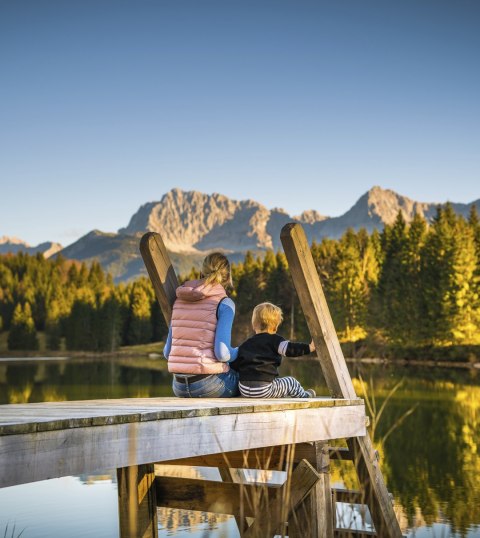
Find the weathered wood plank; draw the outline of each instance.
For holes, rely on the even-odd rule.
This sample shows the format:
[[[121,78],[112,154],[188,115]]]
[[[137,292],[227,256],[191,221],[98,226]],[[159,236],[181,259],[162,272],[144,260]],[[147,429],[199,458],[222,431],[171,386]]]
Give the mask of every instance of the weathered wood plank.
[[[314,488],[293,513],[288,525],[289,538],[303,538],[307,536],[310,538],[333,538],[334,518],[334,514],[330,484],[329,453],[328,443],[314,442],[312,446],[314,452],[315,458],[313,466],[319,474],[319,479]]]
[[[311,334],[315,344],[320,364],[330,392],[333,397],[355,399],[356,395],[337,336],[305,233],[299,224],[289,223],[282,228],[281,239],[289,265],[295,287]],[[375,528],[379,535],[391,538],[401,538],[401,533],[383,477],[378,465],[369,436],[367,435],[354,439],[348,439],[347,444],[354,459],[358,475],[365,490]]]
[[[158,538],[156,492],[155,483],[154,464],[148,464],[117,469],[120,538]]]
[[[320,478],[318,474],[315,470],[307,461],[304,460],[297,465],[290,478],[282,487],[282,499],[280,504],[277,499],[269,501],[261,517],[257,517],[253,523],[243,534],[244,538],[264,538],[270,536],[279,531],[283,535],[285,535],[286,522],[291,518],[291,514],[309,493]]]
[[[174,465],[216,467],[227,466],[231,468],[243,469],[284,470],[287,462],[296,464],[305,458],[310,464],[314,465],[316,461],[315,450],[312,443],[301,443],[291,446],[270,446],[242,451],[226,452],[216,454],[204,455],[190,458],[180,459],[162,462],[163,464]]]
[[[233,515],[237,517],[257,517],[259,508],[265,502],[278,500],[281,496],[280,486],[276,485],[241,484],[229,481],[222,482],[185,478],[158,476],[156,478],[157,506],[178,509],[192,510]]]
[[[176,289],[179,285],[177,277],[160,234],[152,232],[148,232],[141,237],[140,246],[140,251],[154,288],[155,293],[168,326],[170,323],[173,304],[176,298]]]
[[[343,488],[332,488],[333,497],[336,502],[340,502],[352,504],[365,504],[364,492],[357,490],[351,490]]]
[[[253,449],[273,445],[285,445],[361,435],[365,433],[364,417],[365,411],[363,404],[341,407],[313,408],[265,412],[144,421],[121,424],[40,432],[29,434],[0,436],[0,487],[75,474],[96,472],[108,468],[115,468],[239,450]]]
[[[266,412],[309,408],[313,409],[329,407],[338,407],[338,401],[330,398],[320,398],[304,400],[298,399],[280,399],[264,400],[237,398],[229,400],[215,398],[211,399],[145,398],[141,399],[97,400],[91,401],[53,402],[34,404],[13,404],[0,406],[0,436],[6,435],[44,431],[149,421],[217,415]],[[363,402],[359,399],[349,401],[350,406]]]

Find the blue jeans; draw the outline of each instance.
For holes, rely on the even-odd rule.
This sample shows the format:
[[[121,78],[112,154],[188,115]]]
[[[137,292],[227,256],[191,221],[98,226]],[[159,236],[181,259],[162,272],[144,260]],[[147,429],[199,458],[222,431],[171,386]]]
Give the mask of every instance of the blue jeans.
[[[227,398],[239,395],[238,386],[238,372],[231,369],[228,372],[220,374],[215,374],[195,382],[189,382],[187,377],[185,383],[178,382],[174,377],[172,386],[175,396],[187,398]]]

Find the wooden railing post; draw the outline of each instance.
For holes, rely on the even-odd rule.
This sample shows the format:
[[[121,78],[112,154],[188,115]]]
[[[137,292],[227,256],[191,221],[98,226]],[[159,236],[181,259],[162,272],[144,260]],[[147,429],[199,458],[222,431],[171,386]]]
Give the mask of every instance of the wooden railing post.
[[[281,230],[281,240],[287,259],[292,277],[310,332],[315,344],[321,368],[332,397],[343,398],[356,398],[355,392],[332,320],[306,236],[302,226],[297,223],[288,223]],[[401,538],[402,534],[394,512],[391,500],[381,473],[369,435],[346,440],[354,460],[358,475],[365,491],[365,495],[378,536],[389,538]]]
[[[176,289],[179,284],[176,274],[160,234],[153,232],[148,232],[142,236],[140,243],[140,251],[153,286],[157,299],[159,303],[167,325],[170,325],[173,304],[176,298]]]

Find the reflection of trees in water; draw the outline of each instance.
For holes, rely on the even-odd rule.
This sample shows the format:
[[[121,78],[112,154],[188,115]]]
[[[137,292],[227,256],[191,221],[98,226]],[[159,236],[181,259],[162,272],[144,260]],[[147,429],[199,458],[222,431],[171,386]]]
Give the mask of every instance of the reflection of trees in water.
[[[406,379],[404,385],[390,401],[378,426],[378,440],[382,437],[399,417],[415,404],[419,404],[414,413],[383,443],[376,440],[375,445],[382,456],[381,465],[387,484],[402,507],[410,525],[426,524],[431,525],[441,519],[450,522],[453,532],[465,536],[469,527],[480,522],[480,493],[478,483],[480,464],[478,449],[480,442],[479,419],[480,387],[455,384],[449,381]],[[389,387],[397,380],[375,380],[375,392],[377,400],[382,401],[386,396]]]
[[[469,527],[480,523],[480,405],[479,372],[450,369],[408,368],[356,365],[348,365],[355,376],[361,375],[366,381],[372,377],[373,390],[378,409],[393,387],[403,378],[402,385],[387,404],[377,427],[374,444],[380,455],[380,465],[389,489],[394,494],[396,511],[403,524],[411,527],[430,525],[441,520],[451,523],[452,532],[464,537]],[[318,389],[318,394],[328,395],[319,364],[314,361],[295,361],[291,360],[282,365],[282,375],[294,375],[305,385]],[[356,474],[352,465],[347,462],[332,462],[332,480],[355,490],[358,486]],[[382,443],[382,439],[394,423],[405,413],[417,404],[415,411]],[[361,388],[354,378],[357,392],[362,397]]]
[[[33,386],[29,382],[21,388],[16,388],[8,389],[7,403],[13,404],[28,403],[32,392]]]
[[[118,361],[114,360],[72,359],[67,361],[55,362],[51,361],[25,362],[17,362],[4,365],[6,385],[0,384],[0,404],[17,403],[30,403],[48,401],[138,397],[172,396],[171,385],[171,375],[164,369],[135,368],[135,359]],[[140,358],[140,362],[145,360]]]
[[[158,520],[160,528],[165,528],[171,531],[176,531],[181,528],[188,528],[192,533],[200,526],[206,526],[210,529],[217,527],[219,523],[225,522],[231,517],[227,515],[185,510],[179,510],[159,507],[157,512],[158,516]],[[156,475],[199,479],[213,478],[210,476],[205,476],[205,472],[198,468],[194,467],[190,467],[169,465],[155,465],[155,471]]]

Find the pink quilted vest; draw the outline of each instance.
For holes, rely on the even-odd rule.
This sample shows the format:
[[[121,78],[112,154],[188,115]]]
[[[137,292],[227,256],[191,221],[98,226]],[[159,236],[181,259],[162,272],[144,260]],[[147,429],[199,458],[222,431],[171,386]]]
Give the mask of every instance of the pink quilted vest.
[[[176,290],[177,298],[173,307],[171,324],[172,330],[172,344],[168,360],[168,370],[173,373],[196,374],[217,374],[229,371],[229,364],[218,361],[214,354],[215,333],[217,324],[217,307],[221,300],[227,297],[225,290],[220,284],[206,285],[204,280],[195,280],[186,282]]]

